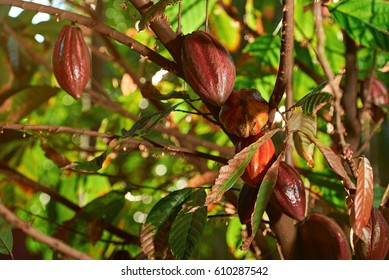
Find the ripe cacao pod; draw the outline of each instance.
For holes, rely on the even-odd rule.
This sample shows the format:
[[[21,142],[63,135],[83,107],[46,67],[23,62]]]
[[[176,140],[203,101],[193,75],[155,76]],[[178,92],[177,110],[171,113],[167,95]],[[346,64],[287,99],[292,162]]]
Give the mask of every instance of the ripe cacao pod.
[[[184,36],[181,52],[183,70],[185,79],[195,92],[205,101],[217,106],[223,105],[231,93],[234,86],[236,73],[233,61],[229,53],[219,41],[212,35],[203,31],[196,31],[192,33]]]
[[[389,244],[389,227],[382,213],[376,208],[372,208],[371,215],[368,224],[365,228],[366,229],[366,233],[365,237],[367,237],[366,242],[364,241],[354,234],[353,237],[354,248],[357,258],[365,260],[384,260],[388,252]]]
[[[258,134],[268,121],[268,113],[269,107],[267,102],[257,90],[245,88],[240,90],[233,90],[226,103],[221,106],[219,117],[220,121],[226,130],[228,132],[236,135],[240,138],[246,138],[250,136],[254,136]]]
[[[342,229],[334,220],[319,213],[311,213],[300,223],[298,232],[303,251],[303,258],[309,260],[347,260],[351,259],[351,251],[345,235]]]
[[[275,148],[273,143],[271,139],[269,139],[256,151],[249,163],[246,167],[244,172],[241,178],[249,185],[254,188],[259,188],[262,181],[267,171],[275,160],[276,159]],[[255,136],[240,139],[236,144],[235,148],[236,154],[242,150],[259,139],[264,133],[260,133]]]
[[[292,218],[300,221],[304,219],[305,215],[306,203],[305,189],[300,175],[294,168],[285,162],[280,162],[277,179],[270,201],[277,208],[287,215]]]
[[[60,86],[68,93],[78,100],[81,96],[89,79],[90,71],[90,58],[88,48],[84,40],[81,29],[72,25],[65,25],[62,29],[55,43],[52,59],[54,74]]]
[[[250,222],[252,214],[253,214],[255,204],[258,194],[259,189],[257,188],[253,188],[246,184],[242,187],[242,188],[239,194],[238,201],[238,207],[237,207],[239,219],[242,224],[246,224]]]

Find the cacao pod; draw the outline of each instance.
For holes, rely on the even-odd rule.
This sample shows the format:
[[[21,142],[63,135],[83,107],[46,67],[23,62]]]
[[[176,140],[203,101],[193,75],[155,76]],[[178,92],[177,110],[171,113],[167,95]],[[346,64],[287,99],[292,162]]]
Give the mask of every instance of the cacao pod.
[[[250,222],[252,214],[253,214],[255,204],[258,194],[259,189],[257,188],[253,188],[246,184],[242,187],[242,188],[239,194],[238,201],[238,208],[237,208],[240,221],[242,224],[246,224]]]
[[[231,93],[234,86],[236,73],[234,64],[229,53],[219,41],[212,35],[203,31],[196,31],[191,34],[185,35],[182,44],[181,54],[183,71],[185,79],[195,92],[199,95],[201,99],[214,105],[219,106],[225,102]]]
[[[365,260],[384,260],[388,252],[389,244],[389,227],[382,213],[376,208],[372,208],[371,215],[368,224],[364,229],[366,234],[365,237],[368,239],[364,241],[354,234],[353,237],[354,248],[357,258]]]
[[[311,213],[300,223],[298,232],[303,251],[303,255],[304,259],[313,260],[347,260],[351,259],[351,251],[345,235],[341,228],[334,220],[319,213]]]
[[[300,175],[294,168],[285,162],[280,162],[277,179],[270,201],[277,208],[287,215],[292,218],[300,221],[304,219],[305,215],[306,203],[305,189]]]
[[[269,107],[267,101],[263,99],[261,95],[257,90],[245,88],[240,90],[233,90],[226,103],[221,106],[219,117],[220,121],[226,130],[228,132],[236,135],[240,138],[246,138],[250,136],[254,136],[258,134],[268,121],[268,113]]]
[[[254,188],[259,188],[262,181],[267,171],[271,166],[276,159],[275,148],[273,143],[271,139],[269,139],[257,150],[250,161],[246,167],[244,172],[241,177],[247,184]],[[259,139],[264,133],[260,133],[255,136],[250,137],[241,139],[236,144],[235,148],[236,154],[242,150]]]
[[[88,48],[84,40],[81,29],[72,25],[65,25],[62,29],[55,43],[52,59],[54,74],[60,86],[68,93],[76,99],[80,98],[88,82],[90,73],[90,58]]]

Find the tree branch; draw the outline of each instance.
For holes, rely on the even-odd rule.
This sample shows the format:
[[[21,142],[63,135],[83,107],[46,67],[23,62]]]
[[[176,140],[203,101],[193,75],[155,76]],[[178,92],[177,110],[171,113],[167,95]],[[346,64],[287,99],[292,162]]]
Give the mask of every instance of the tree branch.
[[[85,135],[93,137],[105,138],[110,140],[120,138],[121,136],[110,133],[103,133],[91,130],[63,126],[45,125],[33,125],[13,124],[1,123],[0,121],[0,131],[9,130],[34,131],[42,132],[45,131],[49,133],[67,133],[72,134]],[[177,153],[183,155],[211,160],[224,164],[226,164],[227,160],[226,158],[192,150],[184,147],[172,146],[166,146],[162,145],[150,140],[144,140],[131,138],[127,138],[124,142],[133,144],[138,146],[140,145],[144,145],[151,148],[168,152],[175,154]]]
[[[167,18],[163,16],[156,18],[151,22],[149,22],[151,28],[154,32],[162,44],[166,47],[169,52],[173,57],[177,63],[179,69],[175,68],[180,73],[182,73],[181,64],[181,42],[182,36],[173,31]],[[143,15],[153,6],[153,2],[149,0],[129,0],[138,11]],[[183,76],[181,74],[179,76]]]
[[[334,95],[334,119],[336,131],[339,141],[338,145],[341,147],[341,151],[342,155],[346,160],[349,166],[352,171],[355,178],[357,177],[357,167],[353,159],[353,153],[345,139],[345,130],[344,126],[342,122],[342,117],[343,109],[341,104],[342,96],[342,92],[335,80],[335,76],[330,66],[325,54],[324,48],[324,44],[325,36],[322,25],[321,2],[320,0],[315,0],[313,6],[314,19],[315,29],[315,33],[317,37],[317,47],[316,49],[317,57],[321,65],[328,80],[329,85],[331,88]]]
[[[47,194],[55,200],[61,203],[70,209],[78,213],[82,208],[72,202],[66,198],[62,196],[52,189],[46,187],[37,182],[34,181],[26,177],[20,173],[13,169],[9,167],[4,163],[0,161],[0,172],[6,175],[10,180],[21,183],[31,188],[36,192],[42,192]],[[128,243],[134,244],[138,244],[137,238],[122,230],[111,225],[112,224],[102,223],[102,227],[108,231],[124,239]]]
[[[18,7],[23,9],[45,13],[55,16],[60,19],[65,19],[85,26],[128,46],[128,47],[137,52],[142,56],[148,59],[163,68],[172,72],[181,77],[181,72],[179,71],[176,63],[169,60],[147,47],[123,33],[122,33],[111,27],[97,21],[92,18],[56,8],[39,4],[17,0],[0,0],[0,4],[8,5]]]
[[[283,0],[283,8],[282,31],[281,38],[280,59],[280,63],[276,81],[274,88],[269,101],[269,117],[268,124],[271,125],[272,124],[279,104],[285,91],[287,80],[290,76],[292,69],[293,56],[294,36],[294,0]]]
[[[31,224],[20,219],[11,211],[6,207],[0,203],[0,216],[1,216],[14,227],[15,227],[21,230],[26,234],[39,242],[43,243],[47,245],[51,248],[66,255],[76,259],[85,260],[91,260],[92,258],[84,253],[77,250],[71,247],[58,239],[48,236],[36,230]]]
[[[355,152],[358,148],[360,139],[361,127],[358,116],[357,99],[358,91],[357,93],[358,76],[357,61],[356,56],[357,48],[355,42],[344,32],[343,34],[345,39],[346,51],[346,63],[345,84],[344,93],[341,100],[345,113],[346,140],[350,145],[351,150]]]

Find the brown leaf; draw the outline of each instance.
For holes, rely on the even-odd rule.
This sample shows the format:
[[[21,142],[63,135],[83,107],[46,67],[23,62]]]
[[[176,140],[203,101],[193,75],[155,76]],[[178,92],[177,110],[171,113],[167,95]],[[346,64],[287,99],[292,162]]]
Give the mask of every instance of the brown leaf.
[[[167,236],[170,229],[161,228],[157,232],[155,226],[151,224],[146,224],[148,225],[143,225],[142,230],[140,237],[140,241],[142,250],[148,257],[148,259],[165,259],[167,255],[168,251]]]
[[[337,155],[328,147],[326,146],[322,143],[316,138],[311,135],[307,134],[305,134],[319,149],[322,153],[331,169],[342,178],[344,182],[343,183],[347,188],[351,189],[355,189],[355,185],[354,184],[348,175],[346,171],[343,166],[341,158]]]
[[[358,235],[361,239],[364,236],[363,229],[368,223],[370,216],[373,203],[373,190],[374,184],[373,175],[373,171],[369,161],[367,158],[363,157],[359,163],[358,170],[357,187],[352,208],[351,214],[353,217],[354,224],[351,225],[356,235]]]

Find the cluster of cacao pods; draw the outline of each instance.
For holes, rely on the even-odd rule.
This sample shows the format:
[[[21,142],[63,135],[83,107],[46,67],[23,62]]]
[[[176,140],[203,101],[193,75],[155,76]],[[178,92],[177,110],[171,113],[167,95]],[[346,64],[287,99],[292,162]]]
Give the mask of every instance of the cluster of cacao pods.
[[[236,74],[234,64],[228,50],[211,34],[201,31],[196,31],[184,37],[181,50],[183,71],[185,79],[202,100],[220,108],[219,115],[219,120],[225,131],[238,137],[235,148],[237,154],[245,148],[255,142],[264,135],[262,131],[268,121],[269,105],[257,90],[245,88],[233,91]],[[245,169],[242,178],[246,185],[242,188],[238,202],[238,213],[242,224],[250,221],[259,188],[267,171],[276,160],[276,151],[273,143],[270,138],[258,149]],[[297,220],[302,220],[305,216],[305,190],[300,176],[294,168],[282,161],[279,167],[279,171],[275,188],[270,201],[273,205],[286,214]]]
[[[68,93],[76,99],[80,98],[89,80],[90,71],[91,65],[88,47],[85,43],[81,29],[73,25],[65,25],[62,29],[55,43],[52,57],[53,69],[54,74],[60,86]]]

